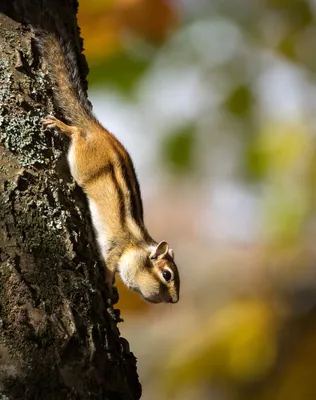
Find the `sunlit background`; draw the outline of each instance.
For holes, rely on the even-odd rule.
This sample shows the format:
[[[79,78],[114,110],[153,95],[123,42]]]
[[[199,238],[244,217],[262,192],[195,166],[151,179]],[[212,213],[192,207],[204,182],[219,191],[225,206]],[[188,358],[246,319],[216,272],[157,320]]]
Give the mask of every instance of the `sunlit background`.
[[[138,369],[143,388],[143,400],[179,399],[184,400],[309,400],[316,399],[316,115],[316,0],[80,0],[79,23],[84,41],[85,53],[90,67],[89,94],[96,113],[102,123],[120,139],[131,153],[141,184],[148,230],[156,240],[168,240],[174,249],[182,280],[180,303],[174,305],[149,305],[120,285],[120,308],[125,322],[119,326],[138,359]]]

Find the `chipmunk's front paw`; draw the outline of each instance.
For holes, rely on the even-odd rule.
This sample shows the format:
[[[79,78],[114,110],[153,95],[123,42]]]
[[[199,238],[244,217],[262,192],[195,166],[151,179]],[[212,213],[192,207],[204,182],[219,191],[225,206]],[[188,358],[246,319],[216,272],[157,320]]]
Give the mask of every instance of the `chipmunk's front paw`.
[[[58,126],[58,122],[60,122],[57,118],[52,115],[47,115],[46,117],[41,120],[42,124],[49,129],[57,128]]]
[[[48,115],[41,121],[43,125],[49,129],[56,129],[60,132],[66,134],[67,136],[71,136],[72,134],[76,132],[76,128],[67,125],[52,115]]]

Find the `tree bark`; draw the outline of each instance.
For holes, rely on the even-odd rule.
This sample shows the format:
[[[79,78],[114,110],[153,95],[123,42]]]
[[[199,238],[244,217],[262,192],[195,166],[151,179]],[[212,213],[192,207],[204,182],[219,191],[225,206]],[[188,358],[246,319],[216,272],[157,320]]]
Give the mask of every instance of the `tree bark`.
[[[0,0],[0,237],[0,400],[39,399],[125,399],[139,399],[141,394],[134,355],[129,352],[127,341],[119,336],[117,325],[120,320],[119,311],[112,308],[113,301],[104,283],[103,266],[99,261],[85,196],[72,180],[68,170],[65,154],[67,143],[59,135],[45,132],[40,121],[49,112],[55,113],[52,96],[52,90],[42,67],[32,31],[32,25],[36,24],[45,29],[45,15],[37,12],[44,9],[63,26],[78,53],[78,62],[84,86],[88,69],[84,58],[81,54],[82,43],[79,37],[76,19],[77,0]]]

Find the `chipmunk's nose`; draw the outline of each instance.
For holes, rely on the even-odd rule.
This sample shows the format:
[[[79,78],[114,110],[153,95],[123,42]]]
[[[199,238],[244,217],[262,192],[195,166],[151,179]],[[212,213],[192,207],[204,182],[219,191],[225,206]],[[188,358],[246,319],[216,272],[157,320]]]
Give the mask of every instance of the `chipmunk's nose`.
[[[168,302],[171,303],[175,304],[176,303],[179,301],[179,297],[177,296],[173,296],[175,297],[170,296],[170,298]]]

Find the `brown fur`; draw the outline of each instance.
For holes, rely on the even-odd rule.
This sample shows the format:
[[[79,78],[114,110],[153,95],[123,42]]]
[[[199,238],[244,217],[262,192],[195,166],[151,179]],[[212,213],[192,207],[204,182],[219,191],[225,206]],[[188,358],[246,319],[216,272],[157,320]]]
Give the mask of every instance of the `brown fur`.
[[[42,55],[48,67],[48,72],[55,87],[55,98],[70,126],[52,116],[47,116],[42,122],[49,128],[55,128],[71,138],[71,142],[68,158],[71,171],[74,178],[78,184],[85,192],[89,200],[93,223],[98,236],[99,245],[106,265],[106,277],[107,283],[112,284],[115,273],[119,269],[122,278],[130,288],[141,293],[145,299],[154,302],[178,302],[180,283],[178,271],[173,259],[168,252],[168,245],[165,241],[158,245],[151,237],[144,226],[142,201],[138,182],[132,161],[128,153],[120,142],[99,123],[93,115],[87,101],[82,101],[83,92],[79,88],[78,75],[74,57],[65,57],[62,49],[62,43],[54,37],[47,34],[43,36],[44,40]],[[162,276],[162,270],[167,267],[173,272],[173,280],[167,283]],[[156,258],[151,255],[154,251],[158,252]],[[72,64],[68,66],[67,61],[72,60]],[[67,46],[64,51],[70,51]]]

